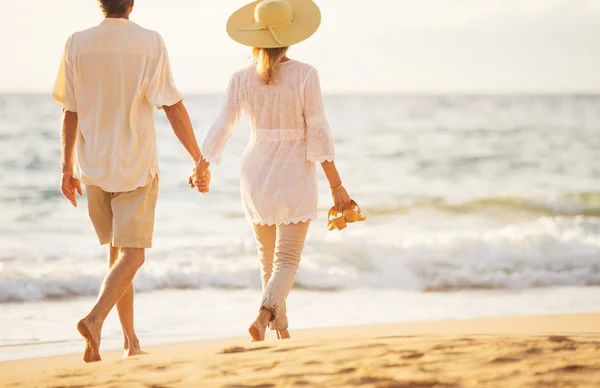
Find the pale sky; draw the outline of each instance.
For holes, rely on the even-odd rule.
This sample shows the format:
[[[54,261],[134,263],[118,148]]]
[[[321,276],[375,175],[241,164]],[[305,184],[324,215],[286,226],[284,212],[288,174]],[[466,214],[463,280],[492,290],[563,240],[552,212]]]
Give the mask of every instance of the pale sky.
[[[334,93],[356,92],[377,93],[548,93],[600,92],[600,0],[316,0],[323,12],[323,26],[312,38],[289,51],[292,57],[318,67],[324,91]],[[229,14],[247,2],[239,0],[137,0],[131,19],[142,26],[159,31],[168,45],[177,86],[184,92],[203,93],[222,93],[232,72],[248,63],[249,49],[230,41],[224,29]],[[0,63],[0,92],[50,92],[66,38],[73,32],[98,24],[103,19],[95,0],[0,0],[0,45],[3,57]]]

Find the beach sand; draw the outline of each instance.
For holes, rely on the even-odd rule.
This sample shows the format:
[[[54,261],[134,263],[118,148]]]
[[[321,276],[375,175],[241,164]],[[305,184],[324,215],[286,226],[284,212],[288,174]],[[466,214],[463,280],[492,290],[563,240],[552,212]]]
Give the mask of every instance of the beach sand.
[[[177,387],[252,387],[257,388],[309,386],[328,387],[394,387],[398,388],[457,387],[600,387],[600,313],[482,319],[423,323],[411,323],[320,329],[292,332],[295,338],[288,341],[277,341],[271,332],[266,342],[251,345],[246,337],[162,346],[147,349],[153,354],[122,361],[118,352],[103,352],[104,362],[87,365],[81,361],[81,355],[76,355],[0,363],[0,387],[128,387],[158,388]]]

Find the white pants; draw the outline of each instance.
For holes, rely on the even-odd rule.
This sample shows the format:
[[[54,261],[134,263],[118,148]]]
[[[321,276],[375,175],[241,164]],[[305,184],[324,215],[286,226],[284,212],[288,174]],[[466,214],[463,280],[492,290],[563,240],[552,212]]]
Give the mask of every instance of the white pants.
[[[274,316],[269,326],[272,330],[284,330],[288,328],[288,322],[286,312],[286,300],[293,285],[300,261],[303,248],[310,222],[286,225],[254,225],[255,236],[262,268],[263,301],[261,307],[270,310]]]

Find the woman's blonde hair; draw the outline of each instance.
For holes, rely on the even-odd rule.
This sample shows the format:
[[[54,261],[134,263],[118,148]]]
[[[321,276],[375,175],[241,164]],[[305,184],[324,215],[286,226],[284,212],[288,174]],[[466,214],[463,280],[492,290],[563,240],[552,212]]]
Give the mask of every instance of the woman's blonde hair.
[[[284,47],[280,48],[253,48],[252,54],[254,63],[257,65],[257,73],[266,85],[270,85],[274,79],[275,73],[275,67],[285,55],[287,53],[288,47]]]

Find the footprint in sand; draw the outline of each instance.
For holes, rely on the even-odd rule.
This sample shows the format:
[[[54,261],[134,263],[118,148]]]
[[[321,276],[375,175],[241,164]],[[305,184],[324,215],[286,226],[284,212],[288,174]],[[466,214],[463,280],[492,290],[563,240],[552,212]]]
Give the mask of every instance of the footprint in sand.
[[[305,349],[311,348],[314,346],[300,346],[296,347],[287,347],[275,349],[271,352],[279,353],[282,353],[295,351]]]
[[[421,358],[426,354],[422,353],[414,353],[401,357],[404,359],[417,359]]]
[[[228,354],[243,353],[248,352],[259,351],[271,348],[267,346],[261,347],[256,347],[248,348],[240,346],[233,346],[235,347],[231,347],[223,349],[220,353],[221,354]]]
[[[280,363],[280,361],[273,361],[273,362],[267,365],[265,365],[257,366],[253,367],[253,371],[258,372],[264,371],[268,371],[273,369],[277,367]]]
[[[575,342],[575,341],[565,336],[550,336],[549,338],[548,336],[548,341],[553,342]]]
[[[522,359],[514,357],[499,357],[495,359],[491,361],[490,360],[490,364],[496,364],[509,363],[513,363],[522,361]]]
[[[321,365],[322,363],[321,361],[311,360],[308,361],[303,364],[307,366],[312,365]]]
[[[453,384],[448,384],[440,382],[436,380],[417,380],[401,381],[390,378],[368,377],[369,376],[356,379],[353,379],[347,382],[348,386],[353,385],[357,386],[366,385],[373,385],[385,387],[404,388],[450,388],[456,386]]]

